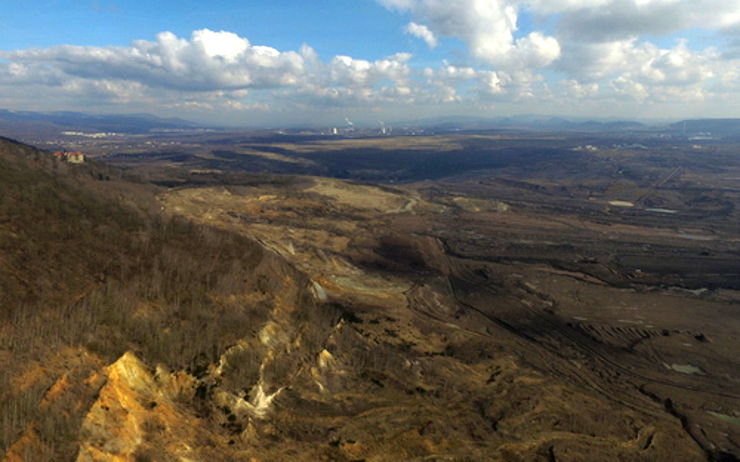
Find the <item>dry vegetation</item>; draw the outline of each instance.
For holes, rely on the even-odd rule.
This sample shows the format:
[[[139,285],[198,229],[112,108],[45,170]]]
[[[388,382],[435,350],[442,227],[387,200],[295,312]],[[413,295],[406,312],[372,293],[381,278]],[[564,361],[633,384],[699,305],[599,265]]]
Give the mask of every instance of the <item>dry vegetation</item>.
[[[244,292],[269,293],[270,287],[255,279],[254,266],[264,251],[248,239],[189,223],[181,219],[159,219],[93,196],[89,191],[68,186],[63,179],[42,169],[29,169],[7,158],[0,158],[0,330],[0,384],[1,448],[6,451],[32,420],[52,453],[69,454],[74,437],[63,432],[79,427],[71,422],[57,422],[64,413],[52,413],[39,409],[39,402],[56,378],[50,374],[28,386],[18,381],[32,364],[52,362],[55,352],[70,348],[86,350],[109,364],[126,351],[134,351],[149,364],[163,364],[174,370],[184,369],[198,376],[228,347],[263,324],[267,310],[258,297],[243,299]]]
[[[687,460],[731,460],[738,446],[735,429],[706,411],[730,417],[738,400],[732,386],[738,318],[732,302],[733,240],[706,244],[703,268],[689,279],[675,272],[677,254],[697,263],[696,249],[658,216],[633,217],[603,210],[604,182],[551,173],[563,163],[556,150],[538,153],[542,179],[526,168],[509,167],[503,175],[399,187],[323,178],[238,174],[227,177],[190,176],[212,187],[160,189],[116,181],[114,173],[93,165],[70,171],[32,149],[0,141],[0,450],[18,460],[73,460],[78,452],[105,447],[110,460],[334,460],[339,461],[380,460],[671,460],[678,452]],[[384,151],[391,172],[427,149],[437,153],[434,175],[466,168],[455,149],[482,148],[467,160],[484,169],[500,161],[489,149],[490,137],[325,142],[302,146],[311,162],[333,149],[338,171],[378,165],[377,152]],[[726,214],[701,218],[723,238],[733,233]],[[248,155],[289,164],[278,155],[261,156],[242,146],[221,159],[229,163]],[[688,376],[663,367],[661,363],[700,365],[704,375]],[[625,169],[634,184],[649,187],[660,175]],[[657,284],[688,285],[712,281],[724,289],[693,292]],[[601,168],[608,159],[590,159],[578,152],[577,157]],[[658,250],[665,268],[650,269]],[[501,152],[512,163],[521,153]],[[624,269],[632,259],[643,271]],[[168,182],[169,166],[156,173]],[[139,442],[120,449],[122,440]]]

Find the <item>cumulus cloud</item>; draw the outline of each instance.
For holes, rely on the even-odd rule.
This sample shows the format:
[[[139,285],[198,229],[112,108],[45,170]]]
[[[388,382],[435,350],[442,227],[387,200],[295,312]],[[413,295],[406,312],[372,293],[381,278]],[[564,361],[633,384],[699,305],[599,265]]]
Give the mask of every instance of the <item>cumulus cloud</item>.
[[[471,55],[479,65],[476,71],[481,94],[510,97],[545,96],[548,90],[534,91],[542,69],[561,73],[560,84],[553,87],[563,95],[579,99],[606,98],[628,98],[635,101],[665,101],[672,97],[682,100],[706,99],[713,89],[732,87],[727,77],[740,63],[740,2],[720,0],[463,0],[452,2],[441,0],[376,0],[389,10],[410,16],[414,24],[422,24],[435,38],[454,37],[465,42]],[[724,50],[715,46],[700,50],[680,38],[682,32],[697,29],[724,39]],[[534,24],[548,24],[548,30],[519,31],[519,21],[523,11],[535,18]],[[672,37],[676,41],[673,47],[660,47],[645,37]],[[443,87],[440,71],[436,85]]]
[[[565,96],[578,100],[591,98],[595,97],[599,94],[600,86],[598,83],[585,83],[572,79],[568,79],[562,81],[559,83]]]
[[[413,92],[409,62],[413,55],[400,53],[372,61],[340,55],[323,62],[313,49],[304,45],[299,51],[281,51],[271,47],[254,45],[247,39],[230,32],[203,29],[193,32],[189,39],[181,38],[169,32],[159,33],[153,41],[139,40],[126,47],[87,47],[66,45],[47,48],[0,52],[6,63],[0,62],[0,94],[28,95],[53,94],[51,101],[90,107],[94,101],[97,105],[147,105],[189,111],[224,110],[229,111],[263,110],[292,104],[289,95],[323,105],[371,104],[407,100]],[[12,101],[6,95],[0,102],[7,104]]]
[[[517,29],[518,11],[517,5],[507,0],[462,0],[454,2],[443,0],[378,0],[389,9],[410,13],[421,26],[435,36],[456,37],[466,42],[472,55],[481,61],[491,65],[512,68],[543,67],[548,65],[559,57],[560,49],[558,40],[541,32],[533,32],[526,36],[517,38],[513,35]]]
[[[407,64],[412,55],[401,53],[373,62],[340,55],[325,63],[321,62],[313,49],[304,45],[299,51],[280,51],[271,47],[254,45],[247,39],[230,32],[203,30],[193,31],[189,39],[180,38],[169,32],[159,33],[154,41],[138,40],[128,47],[88,47],[65,45],[48,48],[0,52],[0,56],[9,62],[0,64],[0,88],[14,88],[4,94],[52,94],[55,104],[65,100],[89,108],[94,101],[97,105],[149,104],[186,110],[264,110],[267,106],[266,101],[248,101],[248,89],[267,91],[274,89],[287,88],[308,91],[317,86],[325,88],[327,93],[353,101],[369,100],[367,95],[376,85],[403,86],[410,71]]]
[[[456,66],[446,62],[438,69],[426,68],[423,72],[428,87],[436,89],[435,94],[439,95],[438,101],[457,102],[489,102],[500,101],[519,102],[535,98],[546,99],[549,95],[543,83],[545,79],[540,75],[527,71],[515,71],[511,72],[487,70],[466,66]]]
[[[562,51],[555,68],[565,74],[569,80],[582,82],[586,85],[598,84],[602,96],[609,94],[619,98],[627,97],[639,101],[665,101],[673,96],[678,101],[693,101],[706,98],[708,89],[725,70],[726,65],[720,61],[734,59],[731,45],[721,52],[716,46],[703,49],[692,48],[688,41],[680,38],[683,31],[701,28],[708,34],[712,31],[719,36],[734,37],[733,30],[740,30],[740,2],[729,2],[725,0],[567,0],[556,2],[544,0],[527,0],[526,4],[535,14],[548,15],[556,19],[555,29]],[[648,36],[674,37],[675,43],[672,47],[661,47],[648,40]],[[573,92],[591,97],[590,92]]]
[[[539,0],[529,3],[534,10],[551,13],[562,13],[557,29],[560,35],[573,37],[594,42],[611,41],[647,35],[657,36],[670,34],[691,28],[720,29],[731,27],[740,23],[740,2],[721,0],[598,0],[555,2]]]
[[[431,48],[436,48],[438,44],[437,38],[431,30],[426,26],[418,24],[414,22],[410,22],[405,29],[406,33],[414,36],[421,39]]]
[[[635,39],[592,44],[588,43],[573,45],[564,56],[559,67],[572,78],[594,82],[608,77],[623,76],[632,80],[639,81],[646,85],[677,86],[700,85],[705,83],[716,76],[722,66],[720,53],[714,48],[698,51],[690,50],[685,41],[679,40],[673,48],[660,48],[649,42],[641,42]]]
[[[536,69],[550,66],[561,58],[582,63],[593,74],[608,74],[612,62],[620,61],[616,54],[627,52],[625,46],[646,35],[655,36],[668,35],[692,28],[726,31],[734,44],[740,43],[740,34],[731,31],[740,30],[740,2],[721,0],[564,0],[555,2],[550,0],[463,0],[452,2],[441,0],[377,0],[386,8],[411,15],[414,20],[408,27],[409,32],[413,27],[420,37],[428,32],[430,37],[455,37],[466,42],[472,56],[488,65],[509,70]],[[535,30],[525,35],[518,33],[518,18],[524,9],[536,17],[555,20],[555,35]],[[730,58],[737,58],[739,46],[731,46],[723,56]],[[629,51],[633,58],[640,50]]]
[[[126,47],[97,47],[65,45],[39,49],[0,51],[0,106],[42,109],[65,107],[100,108],[163,108],[188,113],[279,112],[286,114],[314,108],[358,108],[370,112],[396,107],[410,112],[420,105],[477,109],[505,104],[525,112],[538,112],[544,102],[560,109],[584,107],[638,107],[681,102],[740,107],[740,1],[716,0],[376,0],[390,11],[408,17],[403,32],[424,41],[435,54],[441,54],[439,43],[454,37],[466,45],[467,53],[439,57],[440,63],[420,69],[413,56],[402,51],[374,61],[346,53],[322,58],[307,44],[294,51],[253,44],[249,39],[227,31],[197,30],[186,38],[164,31],[151,40],[139,40]],[[690,40],[698,28],[715,37],[714,45],[702,49]],[[522,30],[522,15],[532,18],[533,29]],[[680,38],[687,29],[692,31],[688,38]],[[659,45],[651,39],[662,35]]]
[[[70,76],[89,79],[114,79],[140,82],[148,86],[195,91],[209,91],[221,89],[258,88],[278,87],[295,84],[303,73],[305,57],[299,53],[291,51],[282,52],[270,47],[251,45],[248,40],[229,32],[216,32],[205,29],[193,32],[190,40],[180,38],[169,32],[158,33],[155,41],[136,40],[130,47],[90,47],[65,45],[42,49],[1,52],[0,56],[37,74],[44,74],[43,68],[50,68]]]
[[[405,81],[410,72],[407,62],[411,59],[411,55],[407,53],[398,53],[390,57],[372,62],[360,59],[355,59],[349,56],[335,56],[328,65],[330,84],[351,87],[365,87],[372,86],[384,80],[400,83]]]
[[[648,96],[648,92],[645,86],[641,83],[624,76],[620,76],[611,82],[611,86],[617,96],[633,99],[637,101],[644,101]]]

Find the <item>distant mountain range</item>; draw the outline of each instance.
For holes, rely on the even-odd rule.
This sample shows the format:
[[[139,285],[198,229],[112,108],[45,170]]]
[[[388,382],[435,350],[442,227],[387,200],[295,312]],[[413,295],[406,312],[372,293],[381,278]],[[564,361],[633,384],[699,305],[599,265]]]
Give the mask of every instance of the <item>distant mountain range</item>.
[[[712,135],[718,137],[729,137],[736,138],[740,137],[740,119],[698,119],[694,120],[686,120],[669,125],[672,130],[683,133],[689,136],[701,134]]]
[[[702,119],[688,120],[671,123],[666,122],[644,123],[630,120],[590,119],[572,119],[561,117],[518,116],[495,118],[487,118],[460,116],[420,119],[407,124],[428,129],[455,131],[493,130],[497,129],[511,130],[558,131],[604,133],[611,132],[666,132],[678,136],[684,135],[688,137],[703,136],[715,138],[729,138],[736,139],[740,137],[740,119]]]
[[[517,130],[583,132],[595,133],[649,131],[667,132],[679,136],[706,136],[716,138],[740,138],[740,119],[702,119],[688,120],[672,123],[645,123],[629,120],[571,118],[525,115],[519,116],[492,118],[469,116],[447,116],[392,123],[393,127],[412,127],[438,131]],[[68,111],[48,112],[16,111],[0,109],[0,134],[11,136],[39,134],[58,134],[63,131],[98,132],[130,134],[145,134],[161,131],[191,130],[205,128],[203,125],[180,118],[163,118],[148,114],[116,114],[102,115]],[[317,123],[312,129],[322,128]]]
[[[6,126],[14,126],[20,128],[29,128],[28,126],[39,125],[47,129],[111,132],[130,134],[148,133],[152,131],[163,130],[193,129],[198,128],[198,124],[179,118],[163,118],[147,114],[129,114],[103,115],[64,111],[50,112],[12,111],[0,109],[0,124]]]
[[[614,121],[610,120],[573,120],[559,117],[523,116],[495,118],[453,117],[420,120],[415,123],[424,126],[439,129],[457,129],[461,130],[494,129],[498,128],[505,129],[546,130],[591,131],[603,132],[608,131],[641,130],[648,129],[647,125],[638,122],[621,120]]]

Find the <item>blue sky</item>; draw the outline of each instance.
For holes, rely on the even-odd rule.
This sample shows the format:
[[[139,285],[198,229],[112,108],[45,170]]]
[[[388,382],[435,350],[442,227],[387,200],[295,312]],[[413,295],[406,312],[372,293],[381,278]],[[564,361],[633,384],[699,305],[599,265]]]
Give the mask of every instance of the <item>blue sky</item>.
[[[595,117],[740,117],[740,2],[724,0],[438,0],[190,1],[134,1],[4,0],[0,24],[0,108],[42,110],[78,110],[92,112],[147,112],[221,123],[264,124],[332,121],[349,115],[358,120],[409,119],[439,115],[477,115],[550,114]]]
[[[238,1],[130,1],[124,2],[55,0],[35,1],[5,0],[0,18],[3,33],[0,37],[0,49],[18,49],[66,44],[101,46],[117,45],[124,46],[137,39],[151,39],[159,32],[170,31],[180,36],[189,36],[192,31],[205,28],[217,31],[224,30],[246,37],[253,43],[271,46],[281,50],[296,49],[307,42],[322,55],[332,56],[338,54],[362,56],[366,59],[378,59],[392,54],[405,47],[424,52],[424,48],[399,32],[405,24],[404,17],[393,14],[373,0],[312,0],[308,9],[306,0]]]

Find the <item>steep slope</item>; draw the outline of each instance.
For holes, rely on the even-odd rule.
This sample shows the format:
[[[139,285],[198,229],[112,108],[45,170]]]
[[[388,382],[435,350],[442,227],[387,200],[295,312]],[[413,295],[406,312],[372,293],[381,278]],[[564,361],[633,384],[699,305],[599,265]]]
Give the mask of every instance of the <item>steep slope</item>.
[[[249,333],[258,332],[277,303],[301,306],[308,284],[293,269],[251,240],[174,220],[163,220],[98,197],[72,175],[60,172],[47,154],[9,142],[2,142],[0,220],[2,285],[0,334],[2,445],[10,459],[36,457],[42,460],[65,460],[75,455],[81,422],[101,389],[106,390],[110,376],[101,368],[130,351],[150,364],[202,376],[221,355]],[[242,366],[250,370],[260,363]]]

